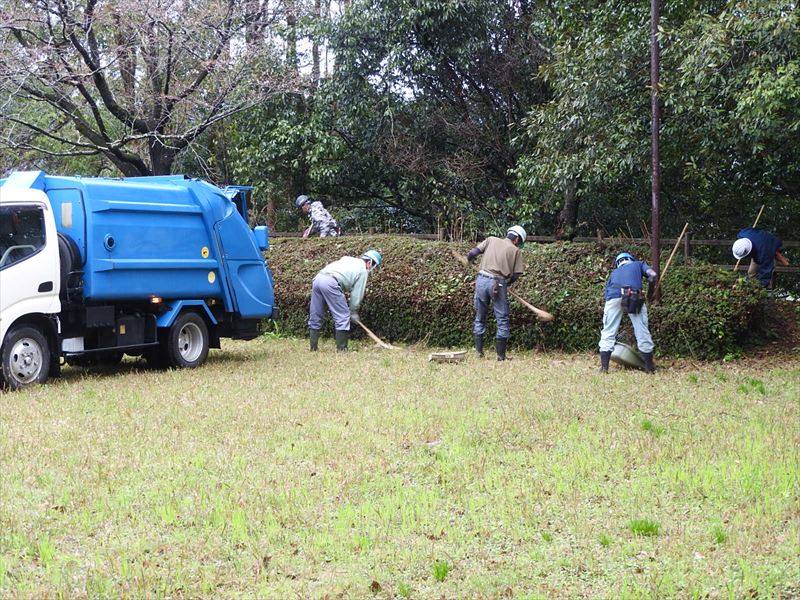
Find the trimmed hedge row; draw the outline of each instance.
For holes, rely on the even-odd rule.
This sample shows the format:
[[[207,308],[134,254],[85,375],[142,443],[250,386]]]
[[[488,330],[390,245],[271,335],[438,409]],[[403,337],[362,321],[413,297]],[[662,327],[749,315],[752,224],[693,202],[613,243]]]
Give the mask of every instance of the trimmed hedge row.
[[[452,253],[466,255],[472,244],[420,241],[410,237],[382,236],[351,236],[335,239],[274,239],[268,258],[274,276],[276,300],[281,316],[280,330],[290,334],[305,335],[312,277],[326,264],[345,255],[359,256],[366,249],[377,248],[385,259],[379,271],[371,274],[360,316],[371,329],[389,341],[425,342],[438,347],[470,346],[475,268],[461,264]],[[555,244],[528,244],[523,250],[527,274],[511,288],[534,305],[553,313],[555,320],[545,324],[517,302],[511,300],[512,346],[549,350],[586,351],[597,347],[603,312],[602,293],[616,253],[631,248],[600,247],[596,244],[559,243]],[[714,359],[738,350],[747,332],[763,315],[758,307],[765,295],[761,288],[712,265],[700,265],[689,268],[673,265],[662,285],[663,302],[649,308],[651,328],[659,354]],[[626,319],[620,336],[632,340],[629,323]]]

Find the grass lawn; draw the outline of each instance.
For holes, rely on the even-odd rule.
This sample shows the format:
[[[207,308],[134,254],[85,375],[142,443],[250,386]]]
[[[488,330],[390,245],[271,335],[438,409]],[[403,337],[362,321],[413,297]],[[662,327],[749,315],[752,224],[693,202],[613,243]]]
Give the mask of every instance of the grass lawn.
[[[673,363],[653,377],[637,372],[596,373],[596,356],[516,353],[508,363],[471,358],[463,364],[431,364],[424,348],[390,352],[359,342],[355,352],[336,356],[331,339],[324,339],[319,354],[308,353],[305,340],[263,338],[249,343],[225,343],[199,371],[150,371],[134,360],[109,373],[66,369],[62,380],[20,393],[0,393],[0,597],[440,598],[637,597],[798,597],[800,582],[800,356],[728,363]]]

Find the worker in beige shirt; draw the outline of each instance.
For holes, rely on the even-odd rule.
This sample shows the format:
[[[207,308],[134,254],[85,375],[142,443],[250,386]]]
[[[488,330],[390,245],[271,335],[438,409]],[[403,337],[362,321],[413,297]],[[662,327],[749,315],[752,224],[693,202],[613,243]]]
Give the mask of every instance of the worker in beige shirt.
[[[484,357],[483,346],[488,308],[490,301],[493,307],[497,325],[495,344],[498,361],[505,361],[508,341],[510,334],[509,308],[507,287],[523,274],[524,267],[520,249],[526,240],[527,234],[524,228],[518,225],[508,228],[506,238],[489,237],[469,252],[467,258],[471,263],[482,253],[480,268],[476,281],[474,301],[475,313],[473,332],[476,351],[479,357]]]

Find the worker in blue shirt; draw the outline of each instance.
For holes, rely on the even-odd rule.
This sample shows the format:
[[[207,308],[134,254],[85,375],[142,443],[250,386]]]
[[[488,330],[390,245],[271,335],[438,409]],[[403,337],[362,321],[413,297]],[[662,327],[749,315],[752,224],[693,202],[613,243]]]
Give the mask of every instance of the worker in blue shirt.
[[[622,252],[615,257],[616,267],[609,276],[604,294],[605,303],[603,317],[603,325],[599,346],[602,373],[608,372],[610,358],[616,342],[616,336],[624,314],[628,314],[631,321],[639,350],[642,354],[645,364],[645,371],[652,374],[656,371],[653,358],[654,345],[648,324],[648,315],[642,283],[645,276],[651,285],[655,283],[657,274],[645,261],[637,261],[629,252]]]
[[[771,282],[776,260],[784,266],[788,267],[789,263],[781,253],[782,241],[775,235],[763,229],[746,228],[739,231],[737,238],[732,247],[733,256],[738,260],[750,256],[751,264],[747,275],[757,275],[762,287],[771,288]]]

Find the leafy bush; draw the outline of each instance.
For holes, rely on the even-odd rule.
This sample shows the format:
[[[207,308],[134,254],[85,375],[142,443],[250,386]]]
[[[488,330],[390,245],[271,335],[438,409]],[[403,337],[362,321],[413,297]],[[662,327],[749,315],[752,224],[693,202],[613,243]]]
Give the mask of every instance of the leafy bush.
[[[424,241],[398,236],[349,236],[336,239],[275,239],[268,257],[274,275],[276,300],[282,316],[281,330],[299,335],[305,335],[312,277],[326,264],[345,255],[359,256],[365,249],[378,248],[385,258],[381,270],[371,274],[360,315],[369,328],[389,341],[424,342],[444,348],[471,344],[475,269],[459,263],[452,251],[465,256],[472,244]],[[616,253],[624,248],[565,242],[556,244],[529,244],[523,249],[527,274],[511,288],[533,305],[551,312],[556,319],[548,323],[538,321],[533,314],[517,302],[511,300],[512,345],[547,350],[587,351],[597,347],[603,311],[602,293]],[[761,288],[711,264],[690,267],[672,266],[662,286],[663,298],[660,303],[649,307],[651,328],[659,355],[691,355],[697,358],[719,358],[737,350],[747,333],[764,314],[758,309],[765,294]],[[626,319],[619,337],[633,339]],[[494,328],[494,319],[489,318],[489,327]]]

